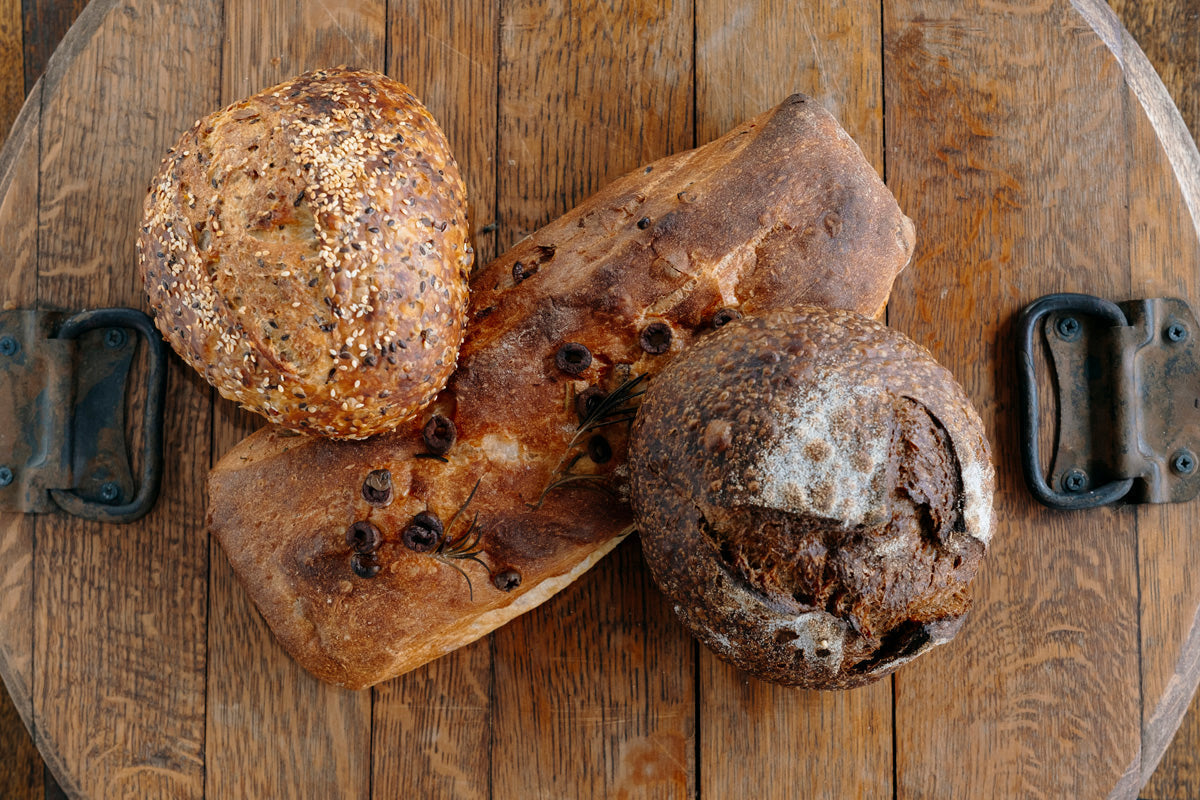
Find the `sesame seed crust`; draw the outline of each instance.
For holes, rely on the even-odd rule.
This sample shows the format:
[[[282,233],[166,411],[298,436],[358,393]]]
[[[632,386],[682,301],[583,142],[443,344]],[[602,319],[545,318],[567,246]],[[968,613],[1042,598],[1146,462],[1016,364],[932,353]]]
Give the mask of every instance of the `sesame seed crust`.
[[[454,370],[467,319],[467,279],[474,260],[468,237],[465,188],[443,132],[409,89],[379,73],[338,68],[307,73],[199,120],[165,157],[147,195],[138,246],[139,265],[159,329],[176,351],[226,397],[289,429],[343,438],[362,438],[389,430],[414,415],[437,395]]]

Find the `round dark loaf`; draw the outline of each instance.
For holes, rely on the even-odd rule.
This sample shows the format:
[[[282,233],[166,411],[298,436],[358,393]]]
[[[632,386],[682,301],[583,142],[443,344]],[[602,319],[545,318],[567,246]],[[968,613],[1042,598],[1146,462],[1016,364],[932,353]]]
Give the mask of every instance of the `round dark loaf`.
[[[990,537],[994,473],[981,423],[960,386],[925,350],[897,332],[853,312],[804,308],[730,322],[681,356],[652,381],[638,412],[630,445],[632,501],[648,566],[685,625],[720,657],[763,679],[811,688],[847,688],[871,682],[956,633],[970,605],[970,585]]]
[[[467,278],[472,264],[464,186],[445,138],[433,118],[406,87],[376,72],[339,69],[308,73],[242,101],[197,122],[167,155],[149,190],[139,242],[139,262],[158,326],[177,352],[225,396],[287,428],[338,437],[361,438],[393,428],[431,401],[452,374],[466,323]]]

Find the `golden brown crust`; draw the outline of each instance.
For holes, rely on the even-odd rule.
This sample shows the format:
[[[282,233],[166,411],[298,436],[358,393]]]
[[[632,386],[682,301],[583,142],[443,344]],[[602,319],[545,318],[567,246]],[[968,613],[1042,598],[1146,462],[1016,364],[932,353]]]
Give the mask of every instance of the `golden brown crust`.
[[[990,538],[993,473],[981,423],[958,383],[923,348],[875,321],[850,312],[810,307],[733,322],[677,359],[651,385],[638,412],[630,447],[632,501],[648,566],[684,624],[719,656],[763,679],[821,689],[853,687],[875,680],[955,634],[970,605],[969,588]]]
[[[375,72],[338,69],[307,73],[199,120],[166,156],[147,196],[138,258],[158,327],[177,352],[227,397],[290,429],[358,439],[389,429],[431,401],[452,372],[466,322],[467,280],[474,256],[468,244],[465,190],[444,136],[433,119],[406,87]]]
[[[210,524],[249,593],[288,652],[320,678],[354,688],[377,683],[467,643],[550,597],[616,544],[633,521],[625,497],[627,425],[637,397],[596,410],[605,426],[581,433],[579,408],[593,395],[610,396],[627,381],[656,374],[671,357],[708,332],[723,307],[762,311],[806,300],[834,303],[872,314],[882,307],[894,277],[912,255],[911,226],[873,170],[827,112],[808,99],[795,97],[707,146],[662,160],[625,176],[488,265],[472,282],[471,324],[451,383],[426,412],[390,434],[357,444],[260,432],[244,441],[215,467],[210,478]],[[404,545],[404,533],[417,513],[435,513],[451,536],[463,535],[478,514],[475,532],[457,548],[419,552]],[[429,457],[422,430],[433,413],[453,420],[457,438],[441,459]],[[357,520],[374,524],[383,543],[369,557],[355,554],[344,533]],[[371,506],[360,490],[369,471],[388,469],[393,489],[391,505]],[[353,573],[354,558],[380,568],[371,579]],[[844,221],[836,232],[821,223],[832,211]],[[452,526],[448,521],[478,487]]]

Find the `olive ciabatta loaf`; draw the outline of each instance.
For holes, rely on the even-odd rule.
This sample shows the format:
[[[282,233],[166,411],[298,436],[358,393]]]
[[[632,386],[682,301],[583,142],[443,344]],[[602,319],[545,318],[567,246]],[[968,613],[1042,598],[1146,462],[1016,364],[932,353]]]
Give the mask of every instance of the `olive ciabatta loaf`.
[[[956,633],[970,606],[970,588],[991,535],[994,474],[981,422],[958,383],[924,348],[876,321],[845,311],[803,307],[740,320],[724,327],[672,362],[650,385],[638,410],[630,442],[631,496],[647,565],[686,627],[720,657],[763,679],[815,689],[850,688],[878,679]]]
[[[426,412],[392,432],[357,443],[261,430],[240,443],[213,468],[209,482],[209,523],[246,590],[281,643],[297,661],[321,679],[354,689],[403,673],[476,639],[542,602],[577,578],[632,530],[626,458],[629,426],[641,391],[671,358],[732,319],[808,302],[878,314],[914,246],[913,227],[852,140],[819,104],[798,94],[706,146],[666,158],[624,176],[488,265],[472,280],[470,324],[451,383]]]
[[[157,325],[171,346],[225,396],[289,429],[357,439],[389,430],[431,401],[451,375],[466,323],[467,282],[474,255],[468,243],[466,191],[441,129],[408,88],[376,72],[336,69],[307,73],[197,121],[165,158],[147,196],[138,250],[140,266]]]

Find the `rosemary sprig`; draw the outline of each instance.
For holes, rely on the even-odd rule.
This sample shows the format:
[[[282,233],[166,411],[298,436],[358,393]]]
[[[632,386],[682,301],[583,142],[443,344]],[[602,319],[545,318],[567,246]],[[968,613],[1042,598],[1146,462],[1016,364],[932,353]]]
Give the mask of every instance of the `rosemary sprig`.
[[[632,401],[644,394],[645,390],[636,388],[649,377],[646,372],[625,381],[612,392],[599,401],[581,422],[575,435],[568,445],[568,450],[576,445],[582,437],[594,430],[608,425],[632,420],[636,415],[636,405],[629,405]]]
[[[589,434],[604,427],[630,422],[635,419],[637,410],[636,401],[646,390],[638,387],[649,377],[646,372],[625,381],[612,392],[600,399],[581,421],[575,434],[567,445],[566,451],[553,472],[551,480],[543,490],[536,503],[526,503],[528,507],[534,510],[540,509],[550,491],[570,484],[602,492],[611,496],[616,493],[607,485],[608,476],[588,473],[575,473],[571,471],[585,453],[579,452],[572,454],[572,450]]]
[[[473,585],[469,576],[463,568],[454,562],[464,560],[470,560],[489,570],[488,565],[479,558],[483,551],[480,545],[484,531],[478,527],[478,512],[476,512],[470,524],[463,533],[453,538],[445,536],[431,555],[443,563],[456,569],[468,583],[469,597],[473,602]],[[448,532],[473,499],[481,482],[480,477],[464,502],[456,511],[444,528]],[[476,533],[472,539],[472,532]]]

